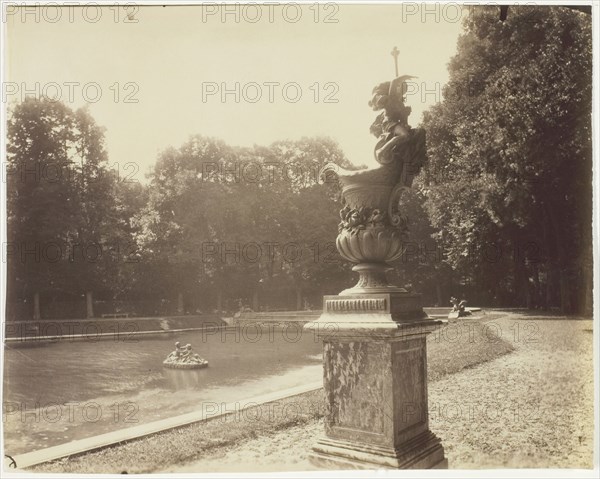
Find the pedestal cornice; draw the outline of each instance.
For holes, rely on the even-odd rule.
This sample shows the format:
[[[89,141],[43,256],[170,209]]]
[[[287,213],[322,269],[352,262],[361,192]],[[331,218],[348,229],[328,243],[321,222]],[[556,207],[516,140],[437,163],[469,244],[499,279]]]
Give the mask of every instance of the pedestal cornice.
[[[340,295],[324,296],[322,315],[315,321],[306,324],[303,328],[313,331],[321,338],[334,336],[375,340],[379,338],[392,339],[401,339],[411,336],[422,336],[428,334],[442,326],[447,321],[427,318],[420,304],[421,295],[408,293],[386,293],[372,294]]]

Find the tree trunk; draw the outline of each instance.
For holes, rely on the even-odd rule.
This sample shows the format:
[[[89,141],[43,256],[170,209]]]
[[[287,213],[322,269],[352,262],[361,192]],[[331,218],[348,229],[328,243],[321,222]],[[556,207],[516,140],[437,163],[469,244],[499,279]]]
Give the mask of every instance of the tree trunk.
[[[40,295],[38,291],[36,291],[35,293],[34,291],[33,304],[34,308],[33,313],[33,320],[39,320],[41,319],[40,308]]]
[[[219,288],[217,292],[217,304],[216,308],[218,312],[222,311],[222,290]]]
[[[259,308],[259,303],[258,288],[255,288],[253,293],[252,302],[252,310],[256,312],[258,312]]]
[[[584,282],[583,286],[584,292],[584,297],[582,303],[582,313],[587,316],[593,316],[593,270],[590,262],[590,265],[584,266]]]
[[[436,282],[436,290],[437,302],[437,306],[442,307],[444,304],[441,286],[439,282]]]
[[[514,275],[513,292],[517,307],[522,307],[525,303],[529,308],[529,292],[528,294],[529,286],[527,283],[527,277],[523,262],[519,256],[514,259]],[[523,296],[525,292],[525,299]]]
[[[541,289],[541,285],[539,275],[539,268],[537,264],[534,264],[533,267],[534,292],[534,305],[537,309],[542,305],[543,301],[543,297]]]
[[[570,293],[570,284],[568,275],[568,271],[564,268],[560,268],[559,271],[560,277],[559,282],[560,286],[561,306],[561,311],[566,314],[572,314],[572,305]]]
[[[546,267],[546,277],[545,300],[545,309],[550,309],[552,304],[552,293],[551,289],[552,279],[552,271],[550,266],[549,263]]]
[[[578,302],[578,313],[588,316],[593,315],[593,251],[590,243],[583,246],[582,258],[580,267],[581,275],[581,281]]]
[[[88,290],[85,294],[86,298],[86,318],[90,319],[94,317],[93,304],[93,292]]]
[[[558,276],[558,269],[555,263],[549,260],[547,267],[547,272],[546,295],[546,307],[549,309],[555,305],[555,299],[554,295],[556,280]]]
[[[177,313],[180,314],[184,314],[184,297],[182,292],[178,292],[177,303]]]
[[[296,287],[296,310],[298,311],[303,310],[302,297],[302,288],[300,287]]]
[[[562,312],[569,315],[572,311],[572,307],[570,295],[569,273],[568,266],[569,264],[567,258],[568,256],[561,232],[561,228],[556,217],[555,209],[547,205],[546,209],[547,217],[549,218],[553,233],[556,256],[557,256],[556,261],[559,285],[560,299],[560,307]]]

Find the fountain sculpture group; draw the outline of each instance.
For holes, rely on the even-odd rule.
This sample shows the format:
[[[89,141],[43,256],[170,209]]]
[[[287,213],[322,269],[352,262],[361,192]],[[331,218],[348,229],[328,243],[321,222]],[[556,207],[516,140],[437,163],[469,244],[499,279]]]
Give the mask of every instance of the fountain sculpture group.
[[[175,350],[169,354],[163,362],[164,367],[174,369],[199,369],[208,367],[208,362],[197,354],[192,352],[192,348],[191,343],[181,347],[179,342],[175,342]]]
[[[440,468],[448,467],[441,442],[429,429],[428,416],[426,336],[444,323],[428,318],[421,307],[420,296],[388,283],[385,272],[391,269],[388,263],[402,256],[407,224],[399,199],[403,190],[409,188],[425,159],[425,131],[408,126],[409,107],[404,105],[404,95],[408,76],[398,76],[396,67],[396,79],[376,86],[369,104],[376,112],[381,110],[370,130],[378,139],[375,149],[375,157],[379,167],[347,172],[333,164],[327,165],[322,173],[336,175],[341,185],[343,205],[336,244],[341,256],[356,265],[352,269],[359,273],[358,284],[335,295],[324,297],[322,314],[319,319],[304,326],[322,338],[324,346],[324,388],[326,397],[325,434],[312,449],[311,460],[318,466],[328,468]]]

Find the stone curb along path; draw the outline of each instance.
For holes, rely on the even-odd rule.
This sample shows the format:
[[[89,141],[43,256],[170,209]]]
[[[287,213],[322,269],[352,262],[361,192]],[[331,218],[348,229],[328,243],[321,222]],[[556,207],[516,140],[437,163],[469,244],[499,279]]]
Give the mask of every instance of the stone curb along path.
[[[75,441],[15,456],[9,459],[5,457],[5,469],[10,470],[19,469],[19,470],[65,457],[72,456],[99,449],[116,444],[134,440],[160,432],[218,417],[261,404],[275,401],[322,388],[322,382],[314,383],[266,394],[224,405],[218,413],[206,407],[201,410],[144,424],[130,428],[122,429],[80,440]],[[240,403],[245,404],[243,408],[238,407]]]
[[[451,469],[520,468],[593,468],[594,405],[592,321],[512,314],[495,321],[516,349],[513,353],[442,378],[429,384],[429,407],[431,430],[442,439]],[[298,426],[267,436],[254,439],[209,453],[202,460],[168,468],[160,472],[243,472],[251,466],[252,472],[314,470],[307,457],[323,429],[322,421],[314,421],[306,425]]]

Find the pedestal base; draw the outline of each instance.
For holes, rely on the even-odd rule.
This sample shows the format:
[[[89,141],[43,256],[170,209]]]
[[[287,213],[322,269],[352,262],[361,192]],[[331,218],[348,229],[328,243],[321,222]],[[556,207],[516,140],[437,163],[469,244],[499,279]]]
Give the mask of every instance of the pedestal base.
[[[439,439],[430,431],[428,420],[426,335],[442,325],[444,321],[428,319],[420,306],[420,296],[406,293],[341,296],[325,296],[322,316],[316,321],[307,324],[304,328],[312,330],[323,340],[324,386],[326,399],[325,436],[315,445],[311,459],[318,467],[363,469],[384,468],[418,469],[447,467],[444,451]]]
[[[442,469],[448,468],[448,462],[444,455],[444,451],[439,439],[433,433],[427,432],[421,440],[417,438],[399,449],[372,446],[344,441],[336,441],[325,438],[320,439],[309,456],[310,462],[319,468],[328,469],[429,469],[437,468]]]

